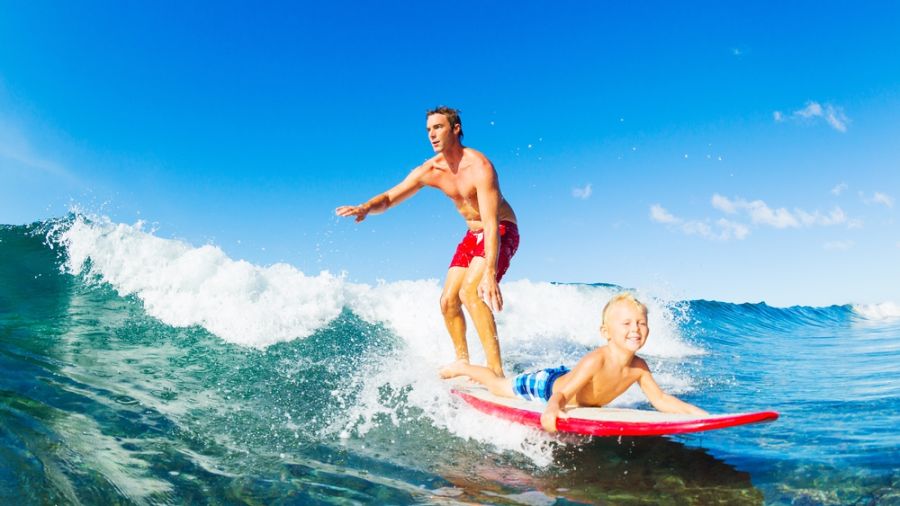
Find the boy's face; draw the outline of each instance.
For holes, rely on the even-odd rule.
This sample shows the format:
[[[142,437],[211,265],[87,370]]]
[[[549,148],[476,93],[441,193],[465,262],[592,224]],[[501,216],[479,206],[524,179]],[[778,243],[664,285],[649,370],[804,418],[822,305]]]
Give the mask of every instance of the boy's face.
[[[608,309],[607,320],[601,328],[601,332],[610,343],[633,352],[638,351],[646,342],[649,332],[649,328],[647,320],[647,314],[638,306],[628,301],[620,301]]]

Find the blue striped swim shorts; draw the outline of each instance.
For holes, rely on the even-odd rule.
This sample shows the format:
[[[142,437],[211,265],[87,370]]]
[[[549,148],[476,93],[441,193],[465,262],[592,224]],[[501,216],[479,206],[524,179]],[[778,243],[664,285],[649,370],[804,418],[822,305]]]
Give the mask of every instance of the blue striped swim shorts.
[[[520,374],[515,377],[513,381],[513,390],[516,395],[527,401],[538,400],[548,401],[552,394],[552,387],[556,379],[571,370],[563,365],[556,368],[549,368],[533,372]]]

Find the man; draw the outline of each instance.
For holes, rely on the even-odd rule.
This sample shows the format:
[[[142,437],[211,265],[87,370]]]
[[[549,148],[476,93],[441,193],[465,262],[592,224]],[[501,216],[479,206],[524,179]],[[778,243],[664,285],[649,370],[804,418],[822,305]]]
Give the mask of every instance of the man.
[[[358,206],[341,206],[336,209],[336,214],[344,217],[355,216],[357,222],[364,220],[368,214],[379,214],[408,198],[427,185],[439,189],[453,201],[469,228],[452,259],[441,295],[440,304],[445,323],[454,345],[457,362],[469,363],[465,318],[461,310],[464,305],[473,321],[485,351],[488,368],[498,375],[503,376],[496,326],[492,311],[501,311],[503,306],[502,295],[498,284],[518,246],[519,238],[515,213],[501,194],[497,174],[492,164],[482,153],[462,145],[463,132],[458,111],[448,107],[441,106],[427,112],[427,133],[436,155],[411,171],[405,179],[394,187]]]

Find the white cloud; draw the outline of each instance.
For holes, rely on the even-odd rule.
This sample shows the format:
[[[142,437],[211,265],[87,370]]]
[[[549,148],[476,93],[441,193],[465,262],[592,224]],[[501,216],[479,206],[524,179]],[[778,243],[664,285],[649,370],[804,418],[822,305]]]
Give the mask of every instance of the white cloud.
[[[723,218],[716,221],[726,239],[733,235],[736,239],[741,240],[745,239],[749,234],[749,228],[741,223],[729,221]]]
[[[654,204],[650,210],[651,219],[656,222],[666,224],[687,235],[696,235],[710,240],[725,241],[733,238],[742,240],[749,235],[749,228],[742,224],[724,219],[720,219],[712,225],[706,221],[692,220],[684,220],[673,215],[659,204]]]
[[[796,121],[812,121],[821,118],[834,129],[842,133],[847,131],[847,125],[850,121],[844,112],[842,108],[827,103],[823,105],[815,101],[810,101],[801,109],[797,110],[790,114],[789,119]],[[775,122],[782,122],[787,119],[782,111],[774,111],[773,116]]]
[[[775,210],[771,209],[766,203],[760,200],[752,201],[747,201],[740,198],[733,200],[715,193],[712,199],[712,203],[713,207],[728,214],[735,214],[739,210],[747,211],[753,223],[770,225],[776,228],[782,228],[795,227],[799,226],[798,220],[790,212],[783,208]]]
[[[877,203],[883,204],[892,209],[894,203],[893,198],[885,194],[878,192],[874,194],[873,200]]]
[[[740,211],[744,211],[749,216],[752,223],[760,225],[765,225],[780,229],[807,227],[815,225],[822,226],[828,226],[849,223],[849,219],[845,213],[840,207],[836,207],[826,215],[817,211],[810,213],[801,209],[796,209],[792,212],[785,208],[774,209],[761,200],[748,201],[742,198],[730,199],[718,194],[714,194],[711,202],[713,207],[728,214],[735,214]]]
[[[847,184],[843,182],[842,182],[838,184],[833,188],[832,187],[831,193],[835,195],[839,195],[848,188]]]
[[[689,235],[699,235],[703,237],[710,238],[713,236],[712,231],[708,224],[698,221],[687,221],[681,226],[681,230],[685,233]]]
[[[756,200],[746,204],[746,208],[749,212],[752,222],[764,224],[777,228],[781,228],[798,227],[798,222],[797,218],[784,208],[773,210],[764,202],[760,200]]]
[[[587,199],[591,196],[592,192],[592,186],[589,182],[584,188],[574,188],[572,191],[572,196],[576,198],[583,199]]]
[[[823,215],[817,211],[811,214],[797,208],[795,211],[801,223],[805,226],[811,226],[815,225],[824,226],[828,226],[842,224],[848,222],[848,218],[842,209],[836,206],[831,212],[826,215]]]
[[[804,118],[809,118],[822,116],[823,112],[822,106],[816,102],[808,102],[806,106],[802,109],[795,111],[793,115]]]
[[[860,191],[860,195],[862,198],[864,203],[868,205],[883,205],[889,208],[893,208],[894,203],[894,199],[888,195],[880,192],[875,192],[871,197],[867,197]]]
[[[761,200],[748,201],[742,198],[731,199],[716,193],[711,199],[711,205],[716,209],[730,215],[743,216],[749,219],[753,225],[774,227],[778,229],[795,228],[803,228],[815,226],[832,226],[846,224],[847,228],[858,228],[862,226],[862,220],[850,219],[839,206],[824,214],[819,211],[810,212],[797,208],[792,211],[782,207],[774,209]],[[650,209],[650,217],[652,221],[666,225],[687,235],[694,235],[713,240],[725,241],[733,239],[742,240],[748,237],[751,231],[748,225],[740,221],[721,218],[714,222],[709,219],[699,220],[689,220],[675,216],[659,204],[653,204]],[[830,243],[829,249],[837,249],[841,246],[837,243]]]
[[[729,199],[718,194],[714,194],[711,202],[713,207],[722,211],[728,214],[734,214],[737,210],[735,206]]]
[[[831,242],[826,242],[823,246],[825,250],[832,251],[845,251],[851,249],[855,243],[852,241],[829,241]]]
[[[846,132],[849,120],[842,109],[827,105],[826,110],[825,118],[829,125],[841,132]]]
[[[664,223],[668,224],[675,223],[679,222],[679,219],[675,217],[671,214],[659,204],[654,204],[651,208],[651,219],[659,223]]]

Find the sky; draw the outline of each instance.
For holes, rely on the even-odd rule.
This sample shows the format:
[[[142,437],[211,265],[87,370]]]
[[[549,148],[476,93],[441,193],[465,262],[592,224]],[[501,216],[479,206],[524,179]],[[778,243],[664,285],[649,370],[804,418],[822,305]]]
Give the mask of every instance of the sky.
[[[441,103],[460,109],[467,145],[485,153],[498,171],[501,191],[517,213],[522,240],[505,280],[614,283],[674,298],[767,303],[778,306],[900,302],[900,58],[900,4],[893,2],[378,2],[0,2],[0,224],[23,224],[65,215],[73,209],[130,224],[140,220],[158,236],[220,246],[229,256],[262,265],[286,262],[311,275],[324,270],[364,283],[410,279],[442,279],[465,226],[447,197],[429,188],[392,210],[358,224],[334,216],[335,206],[360,203],[390,187],[433,154],[425,133],[425,111]]]

